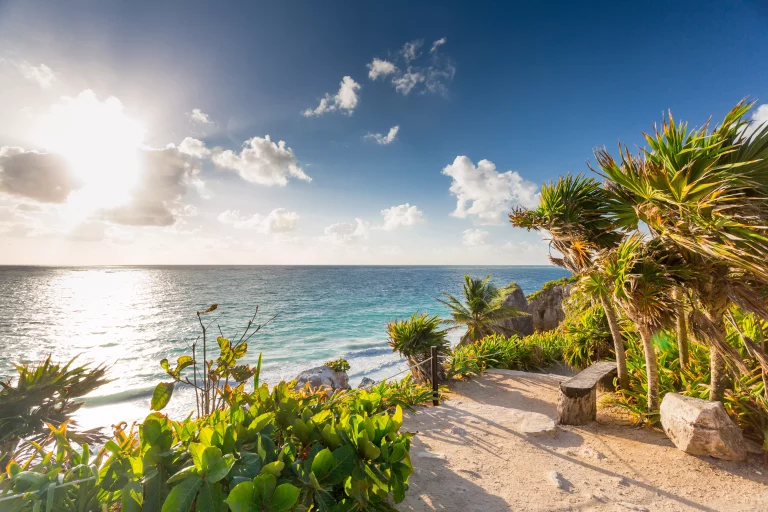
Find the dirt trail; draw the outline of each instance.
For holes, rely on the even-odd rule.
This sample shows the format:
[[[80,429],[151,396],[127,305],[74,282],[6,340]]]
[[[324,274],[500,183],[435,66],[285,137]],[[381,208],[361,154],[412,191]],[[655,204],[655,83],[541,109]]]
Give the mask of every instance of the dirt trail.
[[[722,461],[706,457],[694,457],[677,450],[661,431],[634,428],[611,411],[598,410],[598,421],[584,427],[554,427],[558,376],[496,370],[468,382],[453,385],[452,400],[436,408],[423,408],[407,417],[403,428],[417,433],[410,453],[416,470],[406,500],[397,507],[403,511],[559,511],[582,510],[613,511],[768,511],[768,468],[757,454],[744,463]]]

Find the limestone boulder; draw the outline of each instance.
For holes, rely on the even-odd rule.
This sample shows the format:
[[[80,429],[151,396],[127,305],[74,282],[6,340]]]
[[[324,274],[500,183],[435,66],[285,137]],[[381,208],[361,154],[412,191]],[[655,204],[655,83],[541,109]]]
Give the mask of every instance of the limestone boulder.
[[[686,396],[676,393],[666,393],[660,408],[661,420],[664,431],[677,448],[693,455],[706,455],[721,459],[741,461],[747,458],[747,447],[740,429],[728,416],[721,402],[708,401]]]
[[[363,378],[358,386],[359,390],[360,389],[370,390],[376,383],[374,380],[368,377],[363,377]]]
[[[299,389],[304,387],[308,382],[312,388],[326,387],[333,391],[338,390],[345,390],[350,389],[349,380],[346,372],[337,372],[327,366],[318,366],[301,372],[296,378],[297,382],[296,388]]]
[[[546,331],[554,329],[565,319],[565,313],[563,307],[563,303],[570,295],[572,284],[558,284],[551,286],[546,286],[541,290],[532,295],[530,300],[527,305],[527,311],[531,315],[533,327],[536,331]]]
[[[511,318],[506,320],[499,325],[499,331],[506,335],[512,333],[523,337],[534,333],[533,319],[528,313],[528,303],[524,293],[516,283],[510,283],[509,288],[509,292],[502,304],[508,307],[514,307],[523,314],[520,316]]]

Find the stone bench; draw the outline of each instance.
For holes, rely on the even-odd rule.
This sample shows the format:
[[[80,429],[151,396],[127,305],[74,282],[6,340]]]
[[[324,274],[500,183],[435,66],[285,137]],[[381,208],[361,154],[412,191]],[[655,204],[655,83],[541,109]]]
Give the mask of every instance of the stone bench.
[[[559,391],[557,409],[557,423],[565,425],[584,425],[596,419],[596,388],[599,382],[617,373],[616,362],[599,362],[592,365],[571,378],[561,383]]]

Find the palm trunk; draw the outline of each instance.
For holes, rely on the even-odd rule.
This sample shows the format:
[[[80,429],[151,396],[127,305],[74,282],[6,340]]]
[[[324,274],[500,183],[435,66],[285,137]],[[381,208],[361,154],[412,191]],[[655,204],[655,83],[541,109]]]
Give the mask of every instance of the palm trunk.
[[[617,365],[617,373],[620,388],[625,390],[629,389],[628,372],[627,372],[625,348],[621,335],[614,307],[606,296],[601,296],[600,299],[605,312],[613,340]]]
[[[725,364],[725,360],[718,347],[714,344],[710,342],[710,401],[722,401],[727,383],[727,373]],[[725,335],[724,316],[722,312],[713,312],[709,310],[705,310],[705,314],[720,332],[722,339],[725,339]]]
[[[687,325],[685,317],[685,305],[682,299],[682,294],[680,288],[674,290],[674,298],[677,302],[676,329],[676,333],[679,353],[679,357],[681,368],[685,368],[688,364],[689,360],[688,339]]]
[[[658,364],[654,344],[653,346],[652,335],[649,328],[642,324],[638,324],[638,329],[643,343],[646,365],[648,394],[647,399],[647,404],[648,412],[652,413],[659,410],[659,383]]]

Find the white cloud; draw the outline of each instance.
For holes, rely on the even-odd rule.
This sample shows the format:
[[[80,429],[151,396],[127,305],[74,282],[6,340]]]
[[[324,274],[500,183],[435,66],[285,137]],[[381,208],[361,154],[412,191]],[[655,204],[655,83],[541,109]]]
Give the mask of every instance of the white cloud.
[[[484,230],[478,229],[468,229],[463,232],[463,244],[469,246],[474,246],[483,245],[487,244],[490,234],[489,232]]]
[[[20,147],[0,146],[0,191],[11,195],[33,199],[40,202],[51,203],[64,203],[72,191],[79,188],[80,184],[74,174],[68,161],[64,158],[56,154],[27,151]]]
[[[513,205],[518,204],[531,208],[538,204],[539,188],[536,184],[524,179],[515,171],[499,173],[493,163],[487,160],[480,160],[476,167],[467,156],[457,156],[453,163],[443,169],[441,173],[452,178],[450,192],[457,197],[457,206],[452,215],[461,218],[473,216],[478,224],[499,224],[503,214],[507,213]]]
[[[205,143],[197,139],[191,137],[187,137],[178,145],[178,150],[182,153],[198,158],[204,158],[209,156],[212,152],[206,147]]]
[[[349,115],[353,112],[358,103],[358,97],[357,92],[362,87],[349,76],[345,76],[340,83],[339,91],[333,96],[328,93],[321,99],[317,107],[313,109],[309,108],[302,113],[306,117],[319,116],[331,111],[342,110]]]
[[[391,74],[395,72],[397,68],[396,68],[394,64],[388,61],[376,58],[370,63],[366,65],[369,70],[368,77],[372,80],[376,80],[379,76],[384,77]]]
[[[392,126],[386,136],[380,133],[370,133],[365,136],[366,139],[370,139],[375,140],[378,144],[382,145],[386,145],[392,143],[396,138],[399,131],[399,125],[397,125],[393,127]]]
[[[348,243],[367,239],[369,236],[370,224],[357,217],[354,223],[339,223],[333,224],[325,228],[324,232],[327,238],[337,243]]]
[[[209,115],[203,112],[198,108],[194,108],[191,112],[187,113],[188,118],[193,122],[203,125],[211,125],[216,124],[211,120]]]
[[[750,122],[743,130],[744,137],[749,137],[760,128],[766,126],[768,123],[768,104],[763,104],[753,111]]]
[[[50,88],[55,83],[57,79],[56,75],[52,69],[46,65],[41,63],[40,65],[35,66],[25,61],[20,61],[17,65],[24,78],[30,81],[35,82],[42,88]]]
[[[263,138],[255,137],[245,142],[242,151],[238,154],[230,150],[222,151],[219,147],[213,151],[212,161],[219,168],[238,172],[241,177],[247,181],[258,184],[270,186],[274,185],[285,186],[290,176],[308,182],[312,180],[299,166],[293,150],[282,140],[276,143],[271,140],[269,134]]]
[[[423,44],[423,40],[416,40],[409,42],[405,43],[401,52],[406,62],[407,63],[414,60],[420,56],[419,51]]]
[[[407,203],[382,210],[381,213],[384,217],[384,222],[382,229],[390,231],[403,227],[409,227],[426,222],[424,218],[423,212],[419,210],[416,206]]]
[[[436,53],[439,47],[443,45],[447,42],[447,37],[443,37],[433,42],[432,46],[430,50],[430,54],[432,54]]]
[[[290,211],[284,208],[273,209],[265,218],[258,214],[251,216],[244,216],[240,214],[239,210],[228,210],[221,213],[217,218],[221,223],[230,224],[239,229],[254,229],[260,232],[269,234],[295,231],[298,221],[300,217],[298,213]]]
[[[414,71],[410,67],[407,72],[400,76],[393,78],[392,82],[396,91],[404,95],[408,95],[417,85],[425,81],[425,76],[420,72]]]

